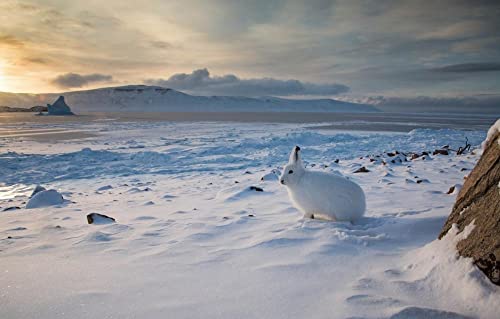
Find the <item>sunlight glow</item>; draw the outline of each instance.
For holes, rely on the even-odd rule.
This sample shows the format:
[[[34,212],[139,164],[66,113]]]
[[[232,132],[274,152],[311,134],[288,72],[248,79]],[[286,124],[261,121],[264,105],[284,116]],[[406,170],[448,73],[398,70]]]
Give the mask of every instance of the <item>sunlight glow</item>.
[[[0,60],[0,91],[4,91],[5,90],[6,82],[4,72],[4,66],[2,62]]]

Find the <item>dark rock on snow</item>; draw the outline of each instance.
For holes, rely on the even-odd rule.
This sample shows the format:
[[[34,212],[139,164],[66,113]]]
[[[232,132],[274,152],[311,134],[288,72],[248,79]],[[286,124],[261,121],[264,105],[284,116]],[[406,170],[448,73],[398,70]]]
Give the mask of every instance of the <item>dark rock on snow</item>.
[[[493,283],[500,285],[499,273],[500,269],[500,218],[500,190],[499,186],[500,176],[500,146],[498,141],[500,137],[498,130],[489,140],[480,159],[466,180],[458,195],[452,211],[439,236],[440,239],[446,234],[453,224],[457,224],[459,231],[463,231],[466,226],[473,222],[475,226],[468,237],[457,244],[457,249],[460,255],[466,257],[471,257],[476,265],[484,272]]]
[[[367,169],[367,168],[363,166],[361,167],[352,173],[364,173],[369,172],[371,171]]]
[[[87,220],[88,224],[107,224],[116,222],[116,220],[114,218],[107,216],[103,214],[96,213],[92,213],[87,215]]]
[[[254,190],[258,192],[263,192],[263,189],[259,187],[255,186],[250,186],[249,188],[250,190]]]
[[[431,154],[434,155],[449,155],[449,154],[448,150],[444,149],[437,149]]]
[[[454,192],[455,188],[455,186],[451,186],[447,192],[447,194],[452,194]]]
[[[46,189],[40,185],[37,185],[34,189],[31,195],[30,194],[30,198],[31,198],[37,194],[38,193],[42,191],[45,191]]]

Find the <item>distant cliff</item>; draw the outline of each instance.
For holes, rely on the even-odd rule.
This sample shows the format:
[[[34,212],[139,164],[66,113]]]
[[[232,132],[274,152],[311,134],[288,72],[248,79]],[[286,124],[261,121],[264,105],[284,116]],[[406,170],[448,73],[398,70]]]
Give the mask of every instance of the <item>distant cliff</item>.
[[[47,107],[43,106],[34,106],[29,108],[15,107],[4,106],[0,106],[0,112],[43,112],[47,112],[48,111]]]
[[[332,99],[313,99],[305,100],[287,99],[272,97],[253,98],[233,96],[196,96],[183,93],[172,89],[154,86],[134,85],[62,93],[75,112],[166,112],[170,111],[181,112],[275,112],[283,111],[290,112],[375,112],[379,111],[374,106],[340,101]],[[28,107],[35,104],[49,103],[61,94],[28,94],[0,93],[0,104],[22,107]]]

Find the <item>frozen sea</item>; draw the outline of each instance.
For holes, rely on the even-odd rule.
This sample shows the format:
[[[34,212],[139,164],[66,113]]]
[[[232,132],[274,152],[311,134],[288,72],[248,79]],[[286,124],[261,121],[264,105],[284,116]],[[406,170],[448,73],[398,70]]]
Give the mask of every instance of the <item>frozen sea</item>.
[[[452,231],[441,241],[435,239],[450,212],[459,188],[481,154],[480,145],[495,117],[471,116],[371,114],[359,115],[340,114],[321,115],[238,113],[217,116],[213,114],[90,114],[73,117],[38,117],[31,114],[6,114],[0,114],[0,318],[426,318],[495,318],[500,311],[500,290],[483,277],[468,259],[458,258],[453,244],[468,234]],[[368,209],[365,218],[353,224],[303,219],[301,214],[290,202],[286,191],[277,181],[276,174],[287,161],[289,152],[295,144],[301,146],[305,162],[310,169],[337,172],[359,183],[366,193]],[[26,209],[26,202],[35,185],[58,190],[66,201],[56,206]],[[463,146],[466,138],[473,146],[474,154],[425,156],[415,160],[389,156],[387,152],[422,152],[448,145],[453,149]],[[85,217],[88,213],[100,213],[115,217],[116,224],[88,225]],[[368,173],[352,173],[362,165],[369,169]],[[249,186],[259,186],[264,192],[256,192]],[[456,191],[446,194],[452,185]]]

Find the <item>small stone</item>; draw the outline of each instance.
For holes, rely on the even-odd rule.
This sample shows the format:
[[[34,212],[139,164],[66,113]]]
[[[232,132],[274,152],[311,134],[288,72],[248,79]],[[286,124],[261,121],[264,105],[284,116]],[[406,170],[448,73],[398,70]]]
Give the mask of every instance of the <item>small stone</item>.
[[[42,191],[45,191],[46,189],[40,185],[37,185],[33,191],[29,198],[31,198],[38,193]]]
[[[451,186],[447,192],[447,194],[452,194],[454,192],[455,188],[455,186]]]
[[[352,173],[364,173],[369,172],[371,171],[367,169],[367,168],[363,166],[361,167]]]
[[[250,186],[249,188],[250,190],[254,190],[258,192],[262,192],[265,191],[261,188],[256,186]]]
[[[448,150],[444,149],[437,149],[431,154],[434,155],[449,155],[449,154]]]
[[[96,213],[92,213],[87,215],[87,220],[88,224],[104,224],[113,223],[117,221],[114,218],[107,216],[103,214]]]

